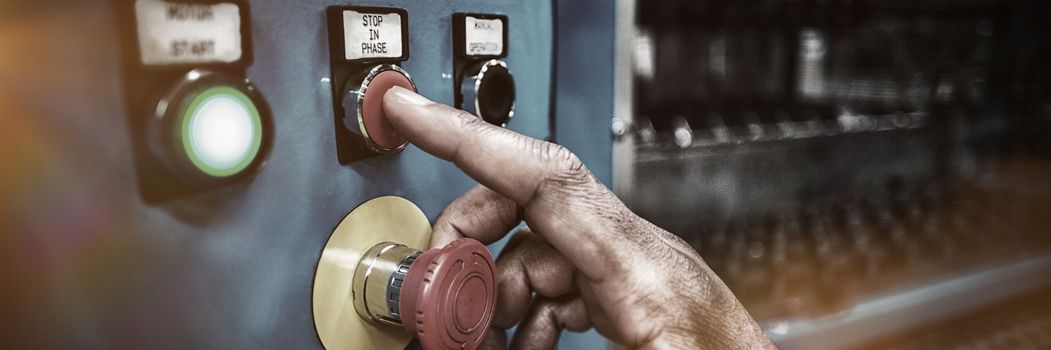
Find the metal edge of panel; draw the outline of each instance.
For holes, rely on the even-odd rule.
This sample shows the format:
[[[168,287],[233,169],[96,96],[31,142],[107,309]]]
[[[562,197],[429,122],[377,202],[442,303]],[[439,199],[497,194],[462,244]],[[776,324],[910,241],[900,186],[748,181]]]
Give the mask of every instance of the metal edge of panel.
[[[974,270],[914,287],[873,297],[860,302],[844,313],[816,318],[797,318],[763,323],[763,327],[774,342],[783,349],[828,349],[858,345],[914,327],[945,319],[1051,284],[1047,276],[1051,275],[1051,256],[1045,255]]]
[[[555,102],[555,141],[574,153],[586,164],[594,176],[607,185],[612,185],[612,136],[609,128],[614,114],[614,58],[616,50],[615,23],[617,15],[615,2],[594,0],[580,1],[556,1],[557,6],[556,41],[557,59],[555,64],[557,96]]]
[[[613,136],[612,175],[612,189],[619,195],[631,193],[635,179],[634,173],[635,151],[635,144],[632,132],[632,126],[634,118],[634,53],[638,30],[635,18],[637,0],[617,0],[616,5],[614,75],[614,115],[610,125]]]

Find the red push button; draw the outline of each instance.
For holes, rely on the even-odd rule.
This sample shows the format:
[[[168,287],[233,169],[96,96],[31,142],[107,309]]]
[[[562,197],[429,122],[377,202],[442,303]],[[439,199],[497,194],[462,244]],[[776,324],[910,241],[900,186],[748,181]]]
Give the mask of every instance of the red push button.
[[[396,86],[416,92],[416,88],[407,72],[395,65],[379,65],[369,71],[358,86],[346,94],[343,102],[345,114],[344,121],[347,128],[362,138],[366,147],[373,152],[382,153],[392,153],[400,151],[407,145],[408,140],[396,132],[389,122],[382,106],[382,100],[385,93],[390,89]]]
[[[421,254],[411,266],[405,278],[405,283],[401,291],[399,307],[403,325],[406,330],[418,337],[424,349],[476,349],[481,342],[491,323],[496,300],[495,264],[487,248],[476,240],[460,239],[441,249],[432,249]]]
[[[382,100],[385,93],[390,89],[396,86],[415,91],[415,87],[406,75],[393,70],[388,70],[380,73],[368,84],[362,107],[362,121],[364,125],[364,132],[378,147],[389,149],[395,149],[403,146],[408,141],[393,129],[388,120],[382,106]]]

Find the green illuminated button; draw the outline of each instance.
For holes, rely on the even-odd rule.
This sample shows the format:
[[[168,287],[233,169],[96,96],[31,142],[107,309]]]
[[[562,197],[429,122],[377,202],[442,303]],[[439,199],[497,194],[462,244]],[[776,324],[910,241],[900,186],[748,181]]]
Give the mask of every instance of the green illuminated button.
[[[272,115],[265,99],[256,87],[248,80],[242,77],[203,69],[193,69],[176,81],[157,102],[154,115],[146,119],[144,134],[148,139],[147,146],[156,165],[169,176],[161,176],[156,179],[158,186],[171,186],[173,193],[187,189],[204,189],[232,184],[237,181],[247,179],[264,165],[264,159],[269,152],[273,139]]]
[[[228,86],[219,85],[210,87],[193,96],[181,116],[181,120],[178,124],[177,137],[181,142],[186,155],[195,167],[205,174],[216,177],[224,177],[236,175],[250,166],[259,153],[263,138],[263,123],[258,109],[250,97],[238,89]]]

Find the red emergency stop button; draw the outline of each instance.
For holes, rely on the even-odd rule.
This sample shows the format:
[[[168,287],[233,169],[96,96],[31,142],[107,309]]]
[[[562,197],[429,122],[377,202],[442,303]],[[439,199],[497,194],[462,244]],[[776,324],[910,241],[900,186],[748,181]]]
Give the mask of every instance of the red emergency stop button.
[[[382,154],[399,152],[408,144],[408,140],[397,132],[390,124],[382,106],[382,100],[385,93],[395,86],[401,87],[415,92],[416,88],[409,74],[397,65],[378,65],[369,70],[357,85],[352,81],[348,86],[343,100],[344,114],[344,124],[349,131],[360,136],[363,145],[371,151]]]
[[[412,265],[406,275],[400,298],[400,312],[404,329],[417,336],[424,349],[476,349],[484,337],[491,323],[496,301],[496,284],[494,278],[495,264],[487,248],[476,240],[460,239],[441,249],[432,249],[421,254]]]

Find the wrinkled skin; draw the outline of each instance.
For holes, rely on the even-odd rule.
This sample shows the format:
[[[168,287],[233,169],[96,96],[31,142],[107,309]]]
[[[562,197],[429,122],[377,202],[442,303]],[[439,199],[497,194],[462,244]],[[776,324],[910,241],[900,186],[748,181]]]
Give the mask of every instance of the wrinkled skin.
[[[428,100],[405,89],[394,88],[384,96],[384,107],[394,127],[422,150],[453,163],[481,184],[449,204],[435,223],[431,245],[437,248],[464,236],[488,244],[496,241],[524,220],[529,228],[516,232],[497,262],[498,296],[494,320],[482,348],[553,349],[562,330],[581,331],[594,327],[597,331],[618,344],[631,348],[683,348],[687,349],[774,348],[767,337],[734,296],[697,253],[681,239],[635,215],[586,169],[576,156],[559,145],[534,139],[486,123],[463,111]],[[517,324],[519,328],[509,345],[505,330]]]

